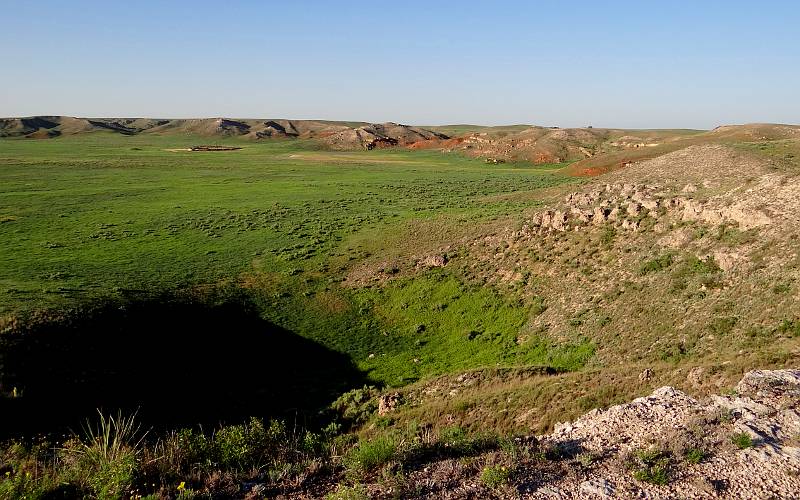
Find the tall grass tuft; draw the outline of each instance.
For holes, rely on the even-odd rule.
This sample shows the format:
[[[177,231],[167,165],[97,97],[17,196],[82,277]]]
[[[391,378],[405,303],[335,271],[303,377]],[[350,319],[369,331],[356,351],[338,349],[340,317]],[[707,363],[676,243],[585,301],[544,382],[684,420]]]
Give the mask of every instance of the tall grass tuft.
[[[105,415],[98,410],[99,419],[96,424],[88,423],[84,426],[84,438],[76,437],[66,443],[62,451],[62,456],[70,471],[73,480],[90,490],[99,498],[116,498],[124,495],[131,485],[138,465],[138,457],[142,448],[142,442],[146,433],[140,433],[140,427],[136,422],[136,415],[126,416],[120,411],[115,415]]]

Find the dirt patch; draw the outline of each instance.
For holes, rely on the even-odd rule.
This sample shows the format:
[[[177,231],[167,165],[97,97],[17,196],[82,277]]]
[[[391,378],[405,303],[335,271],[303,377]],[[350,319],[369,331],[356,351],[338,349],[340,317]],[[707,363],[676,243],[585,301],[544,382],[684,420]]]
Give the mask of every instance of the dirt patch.
[[[427,162],[409,160],[380,157],[370,157],[363,154],[358,154],[342,152],[310,152],[308,153],[295,153],[287,155],[286,158],[317,162],[337,163],[384,164],[413,164],[422,165]]]

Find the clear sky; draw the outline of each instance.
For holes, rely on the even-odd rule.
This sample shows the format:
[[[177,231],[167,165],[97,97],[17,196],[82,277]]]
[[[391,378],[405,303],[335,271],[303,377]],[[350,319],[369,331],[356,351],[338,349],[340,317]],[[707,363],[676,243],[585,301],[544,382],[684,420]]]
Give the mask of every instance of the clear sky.
[[[0,116],[55,115],[94,116],[311,118],[423,124],[467,123],[488,124],[526,123],[563,126],[668,127],[710,128],[720,124],[751,122],[800,123],[800,1],[705,0],[679,1],[426,1],[358,2],[334,1],[176,1],[0,0]]]

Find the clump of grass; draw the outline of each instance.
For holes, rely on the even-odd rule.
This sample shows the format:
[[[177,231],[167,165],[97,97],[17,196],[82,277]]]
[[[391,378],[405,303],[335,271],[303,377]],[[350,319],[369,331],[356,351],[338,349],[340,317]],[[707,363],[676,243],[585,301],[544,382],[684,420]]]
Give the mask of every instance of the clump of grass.
[[[640,481],[658,485],[666,485],[669,481],[670,456],[662,450],[655,449],[653,450],[641,450],[635,453],[633,466],[634,468],[633,477]]]
[[[480,478],[482,483],[489,488],[495,489],[505,485],[508,483],[511,475],[511,470],[509,467],[502,465],[494,465],[492,466],[487,466],[482,470]]]
[[[47,494],[59,484],[57,478],[52,475],[40,475],[36,473],[42,469],[41,465],[44,461],[44,447],[39,444],[35,444],[28,446],[18,442],[11,442],[5,450],[0,451],[0,468],[5,472],[0,472],[0,498],[6,499],[27,498],[46,498]]]
[[[772,288],[772,293],[778,295],[784,294],[788,294],[791,290],[791,285],[790,285],[786,283],[777,283],[779,284],[775,284]]]
[[[800,336],[800,320],[796,319],[788,319],[784,318],[779,324],[776,330],[779,333],[785,335],[789,335],[793,337],[797,337]]]
[[[533,316],[539,316],[545,312],[547,308],[544,298],[540,296],[534,296],[530,303],[530,311]]]
[[[600,458],[594,453],[589,451],[585,451],[578,454],[576,458],[580,464],[584,467],[589,467],[596,462]]]
[[[113,498],[121,496],[132,484],[137,466],[143,437],[134,416],[124,416],[121,411],[114,415],[107,416],[98,411],[100,421],[95,425],[87,424],[85,439],[72,439],[66,443],[62,451],[65,462],[69,463],[69,468],[75,480],[95,493],[99,498]]]
[[[361,474],[372,471],[388,463],[397,458],[398,452],[398,443],[392,436],[381,436],[368,441],[361,441],[347,453],[343,461],[345,466],[349,471]]]
[[[687,462],[691,464],[698,464],[704,460],[707,454],[701,449],[697,448],[691,448],[685,452],[684,457]]]
[[[749,433],[743,431],[735,434],[731,437],[731,441],[737,448],[742,449],[751,448],[754,444],[753,440]]]
[[[734,316],[726,316],[724,317],[717,317],[712,320],[708,327],[712,332],[718,335],[727,335],[731,332],[738,322],[738,318]]]
[[[600,238],[600,240],[603,246],[608,247],[612,246],[614,242],[616,235],[616,230],[613,225],[607,224],[603,229]]]
[[[715,260],[713,256],[708,256],[703,259],[701,259],[695,256],[691,256],[687,261],[688,266],[691,271],[696,274],[713,274],[721,271],[721,269]]]
[[[325,500],[368,500],[369,498],[365,488],[362,485],[358,484],[351,487],[344,485],[338,485],[337,490],[326,495]]]
[[[488,434],[482,434],[472,435],[468,434],[466,430],[458,426],[443,427],[439,432],[439,446],[447,449],[453,454],[461,456],[470,455],[497,445],[498,441],[496,437]]]
[[[663,270],[671,266],[673,262],[673,254],[667,253],[645,262],[640,265],[638,272],[640,276],[642,276]]]

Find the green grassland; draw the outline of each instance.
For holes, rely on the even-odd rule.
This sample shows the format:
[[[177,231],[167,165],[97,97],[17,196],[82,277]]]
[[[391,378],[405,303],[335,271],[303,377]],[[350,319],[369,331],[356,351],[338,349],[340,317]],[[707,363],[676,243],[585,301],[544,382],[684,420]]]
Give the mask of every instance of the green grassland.
[[[528,307],[489,288],[474,286],[448,270],[433,270],[377,287],[350,287],[340,284],[350,269],[377,253],[391,250],[392,240],[413,222],[431,223],[431,237],[498,219],[537,204],[536,190],[571,181],[557,172],[563,165],[486,165],[483,161],[440,152],[395,150],[336,153],[319,150],[313,142],[275,140],[255,143],[226,139],[214,141],[244,147],[232,152],[169,151],[209,142],[201,138],[173,136],[123,136],[99,133],[44,141],[0,140],[0,317],[24,316],[43,309],[56,310],[98,299],[110,299],[224,283],[242,285],[253,295],[263,318],[348,355],[377,382],[397,386],[427,375],[498,364],[544,364],[576,369],[592,352],[587,342],[558,347],[536,339],[520,345],[514,340],[530,314]]]

